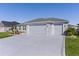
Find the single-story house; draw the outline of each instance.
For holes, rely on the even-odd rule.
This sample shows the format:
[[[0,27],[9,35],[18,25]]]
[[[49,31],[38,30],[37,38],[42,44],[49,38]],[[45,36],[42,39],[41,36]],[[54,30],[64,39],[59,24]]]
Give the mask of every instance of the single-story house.
[[[72,25],[70,24],[69,23],[68,28],[73,28],[78,29],[78,25]]]
[[[1,21],[0,24],[0,32],[5,32],[9,31],[9,28],[10,30],[12,26],[17,26],[15,25],[21,24],[15,21],[11,22],[7,21]]]
[[[31,20],[21,24],[17,25],[17,27],[19,31],[23,31],[27,33],[27,35],[62,35],[67,28],[68,28],[68,23],[70,23],[66,20],[57,18],[40,18],[32,20]]]

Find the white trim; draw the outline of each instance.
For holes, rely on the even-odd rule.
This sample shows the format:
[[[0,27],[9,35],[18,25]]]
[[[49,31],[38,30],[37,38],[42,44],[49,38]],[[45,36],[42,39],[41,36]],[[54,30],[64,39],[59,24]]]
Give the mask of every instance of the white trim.
[[[54,35],[55,33],[55,29],[54,31],[55,27],[54,29],[54,24],[52,24],[51,27],[51,35]]]
[[[26,32],[28,35],[30,32],[30,28],[29,30],[30,26],[28,25],[26,25],[26,29],[27,27]]]
[[[46,34],[48,37],[49,33],[49,28],[50,24],[46,24]]]
[[[54,24],[46,24],[46,33],[47,37],[49,35],[54,35],[55,34],[54,29]]]

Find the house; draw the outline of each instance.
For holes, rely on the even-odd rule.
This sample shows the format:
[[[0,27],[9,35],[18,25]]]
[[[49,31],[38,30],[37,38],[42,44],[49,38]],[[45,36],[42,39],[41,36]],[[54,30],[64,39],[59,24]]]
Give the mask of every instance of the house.
[[[68,27],[68,21],[63,19],[55,18],[40,18],[36,19],[29,21],[26,22],[18,25],[17,27],[19,31],[23,31],[27,33],[27,35],[62,35],[64,32]]]
[[[72,25],[70,24],[69,23],[68,28],[73,28],[78,29],[78,25]]]
[[[15,25],[21,24],[15,21],[11,22],[7,21],[1,21],[0,24],[0,32],[5,32],[9,31],[9,28],[10,30],[12,26],[17,26]]]

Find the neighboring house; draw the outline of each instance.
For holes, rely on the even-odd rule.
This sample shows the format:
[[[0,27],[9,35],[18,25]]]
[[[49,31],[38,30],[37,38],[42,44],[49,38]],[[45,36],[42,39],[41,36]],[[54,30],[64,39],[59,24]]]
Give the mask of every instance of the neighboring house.
[[[79,24],[77,24],[77,28],[79,31]]]
[[[76,25],[70,25],[69,23],[68,28],[73,28],[78,29],[78,26]]]
[[[11,27],[15,26],[19,24],[20,24],[20,23],[13,21],[14,22],[2,21],[0,23],[0,32],[5,32],[10,31],[8,30],[12,28]]]
[[[53,18],[40,18],[36,19],[29,21],[26,22],[18,25],[17,27],[19,31],[23,31],[27,33],[27,35],[62,35],[64,32],[68,27],[68,21],[63,19]]]

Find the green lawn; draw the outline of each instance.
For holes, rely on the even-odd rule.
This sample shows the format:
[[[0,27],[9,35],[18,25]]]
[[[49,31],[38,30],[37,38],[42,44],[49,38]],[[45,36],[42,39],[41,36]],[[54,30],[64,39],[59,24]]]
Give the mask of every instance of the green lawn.
[[[3,38],[11,36],[11,34],[10,36],[11,32],[0,32],[0,39]]]
[[[65,42],[65,50],[66,56],[79,56],[79,37],[75,38],[66,37]]]

